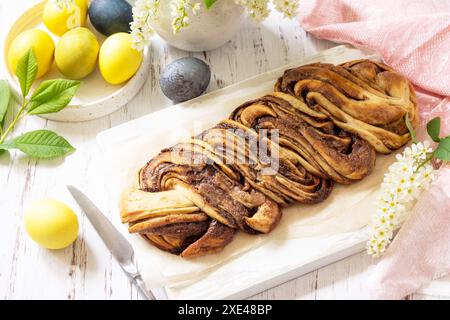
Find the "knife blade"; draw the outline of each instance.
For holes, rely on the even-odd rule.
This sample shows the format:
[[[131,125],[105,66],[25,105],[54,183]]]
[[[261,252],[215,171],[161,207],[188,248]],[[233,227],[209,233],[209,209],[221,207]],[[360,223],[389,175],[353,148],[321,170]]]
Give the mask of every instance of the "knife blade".
[[[156,300],[156,299],[152,292],[147,289],[143,280],[136,266],[134,259],[134,251],[130,243],[126,239],[113,225],[88,197],[75,187],[68,184],[67,188],[73,197],[85,214],[103,241],[106,246],[110,251],[121,267],[139,291],[143,298],[150,300]]]

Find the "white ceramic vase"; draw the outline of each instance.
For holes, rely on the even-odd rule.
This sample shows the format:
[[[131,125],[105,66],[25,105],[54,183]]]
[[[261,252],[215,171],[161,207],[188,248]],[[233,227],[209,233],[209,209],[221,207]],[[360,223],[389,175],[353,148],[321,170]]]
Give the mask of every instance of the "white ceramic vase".
[[[206,9],[202,0],[194,0],[193,3],[201,2],[201,10],[196,16],[190,12],[189,16],[190,22],[188,27],[181,30],[175,34],[173,33],[171,11],[170,6],[171,0],[160,1],[160,9],[157,21],[152,19],[151,24],[157,34],[162,38],[170,45],[179,49],[189,51],[206,51],[216,49],[232,39],[241,27],[246,17],[246,12],[243,6],[237,4],[231,0],[218,0],[210,9]]]

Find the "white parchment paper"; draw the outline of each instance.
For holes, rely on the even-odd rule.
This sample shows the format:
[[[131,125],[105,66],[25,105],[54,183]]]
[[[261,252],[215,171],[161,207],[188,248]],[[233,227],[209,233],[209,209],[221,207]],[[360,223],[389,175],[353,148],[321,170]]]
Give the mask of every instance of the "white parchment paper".
[[[229,297],[258,284],[321,259],[365,240],[367,236],[364,228],[369,221],[384,173],[388,165],[394,161],[394,155],[384,156],[378,155],[376,168],[373,173],[362,181],[349,186],[337,185],[327,200],[317,205],[297,205],[284,209],[282,221],[274,231],[267,235],[252,236],[239,232],[231,243],[221,253],[192,260],[188,260],[160,251],[136,235],[129,235],[125,226],[120,224],[118,209],[113,222],[127,237],[134,247],[139,268],[149,287],[165,286],[169,299],[200,299]],[[105,183],[112,201],[118,203],[119,196],[123,189],[133,184],[137,170],[162,149],[209,127],[225,117],[241,103],[271,92],[276,79],[289,67],[315,62],[341,63],[350,60],[364,58],[377,59],[374,55],[347,47],[341,46],[323,52],[304,60],[294,62],[289,65],[200,97],[189,102],[168,108],[101,133],[98,139],[106,160],[102,161]]]

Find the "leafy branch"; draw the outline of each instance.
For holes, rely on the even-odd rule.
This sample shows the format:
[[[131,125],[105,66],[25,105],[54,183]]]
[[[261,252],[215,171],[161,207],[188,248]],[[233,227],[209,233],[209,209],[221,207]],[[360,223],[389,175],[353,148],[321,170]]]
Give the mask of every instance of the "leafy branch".
[[[441,120],[438,116],[427,123],[427,131],[432,140],[438,144],[433,153],[433,157],[446,161],[450,161],[450,135],[446,137],[442,138],[439,137],[440,133],[441,125]]]
[[[430,161],[435,158],[445,161],[450,161],[450,135],[446,137],[440,137],[441,125],[441,121],[440,117],[436,117],[431,120],[426,124],[428,134],[434,142],[438,143],[436,147],[432,153],[427,157],[426,162]],[[417,143],[416,133],[415,132],[408,115],[407,115],[405,119],[407,127],[410,132],[413,143]]]
[[[0,136],[3,135],[3,127],[6,115],[7,114],[10,101],[10,96],[11,96],[9,87],[7,81],[3,80],[0,80]]]
[[[6,115],[9,109],[11,93],[7,82],[3,80],[0,81],[0,152],[17,149],[32,157],[39,158],[48,158],[62,156],[75,150],[64,138],[49,130],[41,130],[31,131],[14,138],[7,139],[14,129],[17,123],[28,115],[33,115],[46,114],[58,112],[65,108],[70,102],[75,94],[81,83],[80,81],[60,79],[43,81],[31,95],[30,99],[26,99],[34,82],[38,71],[38,67],[33,49],[31,49],[19,60],[16,71],[16,75],[19,81],[22,96],[19,109],[9,124],[4,128]]]
[[[450,136],[444,138],[440,138],[440,118],[435,118],[427,123],[427,131],[432,140],[439,144],[432,150],[428,141],[422,142],[418,142],[417,137],[408,114],[404,117],[406,125],[409,130],[413,143],[411,147],[406,147],[401,153],[397,154],[396,161],[389,166],[388,170],[385,174],[381,188],[381,192],[377,206],[378,207],[372,215],[369,229],[370,237],[366,247],[368,254],[378,257],[384,253],[391,242],[394,234],[394,230],[398,228],[405,222],[409,215],[410,210],[418,200],[423,192],[428,189],[435,179],[437,175],[437,171],[430,162],[434,158],[440,159],[444,161],[450,160]]]

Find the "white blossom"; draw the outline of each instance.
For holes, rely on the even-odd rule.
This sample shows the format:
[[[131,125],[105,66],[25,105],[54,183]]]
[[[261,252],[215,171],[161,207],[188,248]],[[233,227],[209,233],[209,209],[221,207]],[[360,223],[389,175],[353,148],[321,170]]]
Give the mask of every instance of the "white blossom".
[[[270,12],[268,5],[269,1],[267,0],[235,0],[236,3],[246,7],[251,17],[255,19],[255,20],[259,22],[262,21],[267,18]]]
[[[424,143],[418,143],[406,148],[403,153],[396,156],[397,161],[392,164],[385,175],[381,188],[381,192],[376,213],[372,216],[370,227],[371,238],[367,243],[367,251],[370,255],[377,256],[382,254],[390,243],[393,235],[393,231],[399,227],[406,219],[415,202],[423,191],[427,189],[435,178],[435,171],[430,162],[432,151],[429,144],[426,140]]]
[[[269,5],[270,1],[268,0],[235,0],[236,3],[242,5],[246,7],[250,15],[254,19],[259,22],[267,18],[270,13]],[[271,0],[276,10],[282,13],[289,18],[296,16],[298,8],[299,0]]]
[[[137,0],[132,10],[133,14],[133,20],[130,24],[131,34],[133,39],[132,44],[133,48],[142,51],[144,47],[149,45],[151,37],[153,36],[154,32],[149,22],[150,19],[157,19],[158,9],[160,4],[160,0]]]
[[[190,0],[177,0],[170,4],[171,8],[172,22],[172,26],[174,34],[178,33],[182,29],[188,27],[190,22],[189,16],[189,12],[192,12],[192,14],[197,15],[200,10],[200,3],[198,2],[194,3]]]
[[[133,47],[139,50],[141,50],[150,43],[150,39],[154,33],[149,23],[149,19],[157,20],[159,15],[159,7],[162,0],[137,0],[133,8],[133,21],[130,25],[133,39]],[[252,18],[259,22],[267,18],[270,12],[269,5],[271,1],[276,10],[282,12],[286,17],[293,18],[297,13],[299,0],[233,0],[238,4],[244,6],[247,10]],[[175,34],[184,28],[188,27],[191,22],[190,14],[196,15],[200,14],[202,1],[186,0],[164,0],[169,1],[172,30]],[[70,2],[74,0],[54,0],[60,2]],[[220,1],[232,1],[230,0],[217,0]]]
[[[284,14],[286,17],[291,18],[297,15],[298,6],[299,4],[299,0],[272,0],[276,10]]]

